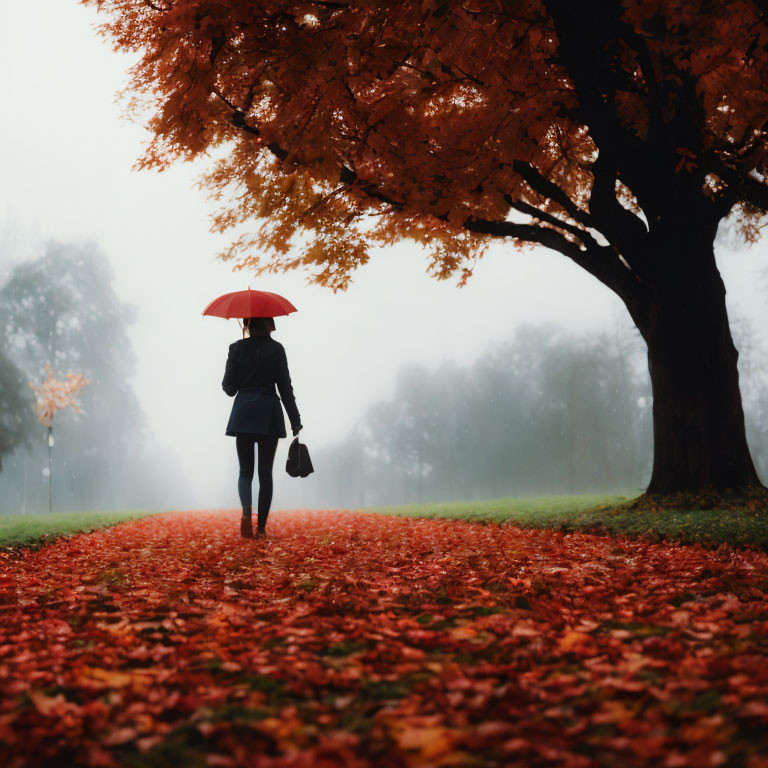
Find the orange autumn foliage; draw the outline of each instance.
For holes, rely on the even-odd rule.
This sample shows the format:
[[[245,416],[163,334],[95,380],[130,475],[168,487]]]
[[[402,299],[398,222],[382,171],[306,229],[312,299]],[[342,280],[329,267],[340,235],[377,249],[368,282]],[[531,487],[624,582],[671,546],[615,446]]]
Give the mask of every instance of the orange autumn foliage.
[[[682,220],[693,203],[716,223],[737,205],[745,234],[754,239],[759,216],[768,206],[766,172],[768,125],[768,21],[759,0],[690,1],[440,0],[384,4],[374,0],[318,2],[271,0],[83,0],[103,12],[104,29],[119,50],[140,52],[127,92],[130,110],[147,119],[154,136],[138,166],[157,169],[210,152],[216,160],[202,183],[219,205],[213,228],[235,236],[224,258],[260,273],[304,266],[321,284],[344,289],[353,269],[366,261],[372,248],[410,237],[428,249],[432,273],[441,278],[457,273],[465,280],[493,234],[558,249],[622,295],[650,272],[639,253],[653,253],[655,219]]]
[[[80,373],[68,372],[65,379],[57,379],[54,375],[49,362],[46,362],[45,367],[47,378],[39,385],[29,382],[30,387],[34,393],[33,409],[41,425],[50,428],[54,417],[56,413],[68,407],[72,407],[75,412],[80,413],[79,403],[75,398],[75,394],[89,384],[91,380]]]

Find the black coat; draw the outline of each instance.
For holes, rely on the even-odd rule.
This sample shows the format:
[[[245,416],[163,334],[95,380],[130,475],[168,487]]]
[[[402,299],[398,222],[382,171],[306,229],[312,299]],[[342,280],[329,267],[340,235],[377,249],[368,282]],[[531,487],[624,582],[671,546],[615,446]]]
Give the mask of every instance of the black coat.
[[[281,396],[293,430],[301,427],[301,420],[295,401],[284,348],[279,342],[268,336],[254,336],[237,341],[230,345],[222,386],[226,394],[235,398],[226,431],[226,435],[262,435],[285,437],[286,432],[282,409],[280,405]],[[275,386],[280,394],[278,398]]]

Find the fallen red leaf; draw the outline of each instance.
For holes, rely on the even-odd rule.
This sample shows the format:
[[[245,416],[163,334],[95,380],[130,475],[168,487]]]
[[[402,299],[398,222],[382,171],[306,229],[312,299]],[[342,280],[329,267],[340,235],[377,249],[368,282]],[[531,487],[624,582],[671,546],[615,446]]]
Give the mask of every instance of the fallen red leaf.
[[[600,764],[694,766],[740,765],[768,768],[768,749],[755,737],[768,726],[768,556],[757,551],[675,545],[491,525],[320,511],[274,514],[268,542],[241,541],[234,513],[172,513],[62,540],[38,550],[0,553],[0,749],[8,766],[156,764],[172,753],[189,763],[277,768],[391,768],[464,764],[584,767]]]

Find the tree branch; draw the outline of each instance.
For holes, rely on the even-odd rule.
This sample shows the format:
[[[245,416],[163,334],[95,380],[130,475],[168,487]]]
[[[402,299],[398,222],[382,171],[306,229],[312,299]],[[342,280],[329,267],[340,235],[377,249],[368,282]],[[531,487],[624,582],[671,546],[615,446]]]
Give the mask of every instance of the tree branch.
[[[547,222],[553,226],[561,229],[580,239],[586,247],[599,247],[598,243],[587,230],[564,221],[553,215],[543,211],[525,202],[513,200],[510,196],[505,196],[505,200],[511,207],[520,212],[539,220]]]
[[[534,191],[556,202],[574,220],[583,226],[598,230],[621,252],[631,269],[639,276],[644,272],[640,246],[646,238],[647,230],[640,219],[621,205],[616,196],[615,184],[616,178],[615,167],[610,163],[608,153],[600,151],[597,159],[592,166],[593,182],[590,198],[590,212],[585,211],[577,206],[559,186],[549,180],[534,167],[522,161],[514,161],[513,168],[528,184]],[[532,210],[524,210],[506,197],[508,203],[516,209],[561,228],[580,238],[587,247],[600,247],[591,235],[583,229],[566,224],[553,216],[546,220],[542,212],[531,206]]]
[[[570,217],[584,226],[590,226],[588,212],[584,211],[577,206],[559,186],[549,180],[537,169],[527,162],[516,160],[512,164],[513,170],[520,175],[533,190],[544,197],[552,200],[562,207]]]
[[[539,244],[562,253],[616,293],[628,305],[635,304],[638,297],[638,284],[631,272],[622,262],[611,247],[597,245],[583,250],[563,235],[553,229],[507,221],[493,221],[470,218],[464,222],[464,227],[470,231],[502,237],[511,237],[516,239]]]
[[[570,0],[542,0],[553,21],[558,39],[560,57],[569,74],[578,102],[577,114],[600,151],[612,153],[618,162],[622,176],[648,215],[647,205],[652,207],[659,197],[658,180],[660,172],[658,155],[621,121],[612,95],[626,88],[626,83],[615,66],[615,45],[617,37],[624,37],[620,3],[601,4],[599,0],[577,3]],[[585,49],[591,52],[589,56],[584,55]]]
[[[646,246],[648,232],[642,221],[620,203],[616,196],[616,184],[617,178],[616,165],[610,153],[604,150],[599,150],[598,156],[591,169],[593,178],[589,202],[591,215],[599,224],[598,228],[610,242],[618,248],[636,274],[642,276],[644,268],[643,251]]]
[[[626,44],[636,52],[648,93],[648,106],[650,124],[648,133],[656,135],[661,132],[663,125],[663,120],[660,107],[661,102],[659,84],[654,69],[647,37],[637,33],[629,24],[621,23],[617,25],[618,35]]]
[[[262,138],[259,128],[246,122],[245,114],[222,94],[218,88],[214,86],[213,93],[232,111],[231,120],[233,125],[250,134]],[[399,209],[403,205],[381,192],[371,185],[359,183],[359,187],[370,196]],[[340,182],[347,186],[360,181],[357,173],[346,165],[340,165]],[[265,146],[280,160],[284,160],[289,156],[289,151],[274,141]]]
[[[261,138],[260,129],[256,126],[252,126],[246,123],[244,113],[229,103],[216,89],[215,94],[234,111],[231,117],[232,124],[246,132]],[[281,160],[285,160],[288,156],[289,152],[275,142],[266,145],[269,150],[277,157]]]

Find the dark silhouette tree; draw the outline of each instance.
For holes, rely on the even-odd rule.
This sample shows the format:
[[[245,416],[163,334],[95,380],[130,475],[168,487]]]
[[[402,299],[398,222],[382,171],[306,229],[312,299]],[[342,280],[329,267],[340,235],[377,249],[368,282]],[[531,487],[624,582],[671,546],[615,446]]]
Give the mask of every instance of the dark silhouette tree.
[[[227,145],[205,181],[222,206],[213,223],[222,232],[258,218],[262,225],[252,234],[240,234],[223,257],[259,273],[304,266],[321,284],[343,289],[355,267],[366,262],[371,247],[410,237],[428,250],[432,272],[440,279],[455,274],[467,280],[475,260],[495,237],[548,247],[565,255],[621,297],[647,344],[654,403],[654,466],[648,490],[654,493],[752,488],[760,485],[747,444],[734,346],[713,245],[719,223],[731,213],[750,240],[768,206],[768,96],[768,5],[762,0],[432,0],[416,3],[380,3],[375,0],[315,2],[228,0],[87,0],[108,14],[106,25],[118,49],[141,51],[131,86],[137,113],[149,109],[154,136],[140,167],[160,167]]]

